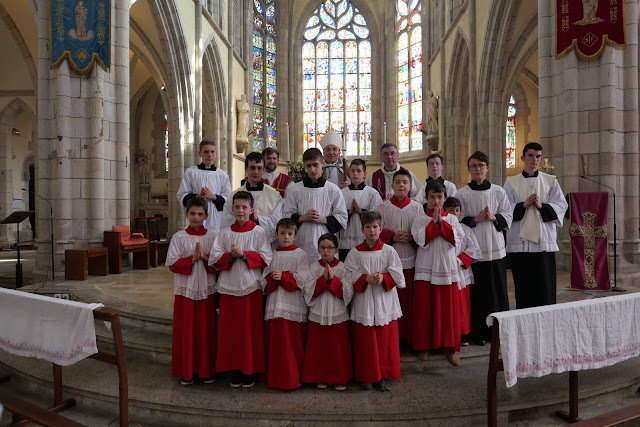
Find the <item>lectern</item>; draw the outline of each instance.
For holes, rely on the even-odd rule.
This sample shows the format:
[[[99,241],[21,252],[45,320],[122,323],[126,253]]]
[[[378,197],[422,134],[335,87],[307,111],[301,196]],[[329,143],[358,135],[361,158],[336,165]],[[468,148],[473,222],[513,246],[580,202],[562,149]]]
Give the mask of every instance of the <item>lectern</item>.
[[[20,245],[19,228],[19,224],[29,217],[35,213],[35,211],[14,211],[10,215],[0,222],[0,224],[8,224],[15,223],[16,225],[17,237],[17,252],[16,275],[16,289],[22,287],[23,283],[22,266],[20,258]]]

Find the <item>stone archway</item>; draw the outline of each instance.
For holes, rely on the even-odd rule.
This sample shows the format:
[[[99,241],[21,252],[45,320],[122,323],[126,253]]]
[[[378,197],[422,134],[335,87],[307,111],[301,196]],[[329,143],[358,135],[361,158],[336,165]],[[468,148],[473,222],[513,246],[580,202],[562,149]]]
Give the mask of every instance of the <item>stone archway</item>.
[[[15,98],[0,111],[0,219],[4,218],[13,211],[13,199],[15,194],[14,171],[16,164],[10,144],[10,141],[13,136],[16,121],[22,113],[26,113],[31,119],[33,132],[32,141],[35,141],[36,128],[35,123],[35,114],[29,105],[19,98]],[[0,227],[0,246],[15,242],[14,232],[9,230],[9,227]],[[17,171],[22,175],[22,170]],[[24,195],[20,192],[20,196]]]

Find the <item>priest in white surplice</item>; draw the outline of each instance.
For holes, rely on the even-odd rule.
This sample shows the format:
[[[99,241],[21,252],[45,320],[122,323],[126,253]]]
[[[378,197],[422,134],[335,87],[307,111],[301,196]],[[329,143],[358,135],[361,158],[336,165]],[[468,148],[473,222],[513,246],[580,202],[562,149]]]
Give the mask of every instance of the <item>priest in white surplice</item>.
[[[238,191],[247,191],[251,193],[255,201],[255,212],[253,215],[252,221],[264,228],[271,242],[276,241],[276,226],[278,222],[282,217],[282,212],[284,204],[284,200],[278,191],[267,185],[262,182],[262,176],[264,169],[264,160],[262,154],[255,152],[250,152],[245,159],[245,175],[247,178],[242,185],[231,193],[230,198]],[[236,220],[232,211],[232,203],[226,203],[223,210],[223,217],[221,223],[221,228],[230,227]]]
[[[543,157],[543,147],[538,143],[533,142],[525,145],[521,159],[525,163],[523,172],[510,178],[505,182],[504,188],[513,211],[513,222],[507,234],[507,252],[511,254],[510,259],[515,288],[516,308],[526,308],[556,303],[556,267],[555,252],[559,251],[557,243],[557,227],[562,227],[564,214],[568,205],[556,177],[539,171],[538,169]]]

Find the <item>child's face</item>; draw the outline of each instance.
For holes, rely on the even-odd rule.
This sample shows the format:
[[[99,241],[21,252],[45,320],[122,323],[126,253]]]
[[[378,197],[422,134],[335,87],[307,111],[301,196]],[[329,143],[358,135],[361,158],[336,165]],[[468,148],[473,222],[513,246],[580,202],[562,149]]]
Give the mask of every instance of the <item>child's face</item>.
[[[362,231],[368,243],[377,242],[380,236],[382,229],[381,224],[377,221],[373,221],[373,222],[362,225]]]
[[[327,163],[336,163],[339,158],[340,154],[340,148],[335,145],[331,144],[331,145],[326,146],[323,151],[324,156]]]
[[[482,183],[486,178],[487,173],[489,169],[488,165],[486,163],[474,158],[471,158],[468,163],[468,170],[473,180],[478,183]]]
[[[411,189],[411,181],[409,176],[403,175],[399,175],[394,178],[392,185],[392,189],[394,190],[394,195],[398,198],[404,198],[410,193]]]
[[[361,165],[352,165],[349,170],[349,174],[351,181],[354,185],[358,185],[362,183],[364,180],[366,176],[366,172]]]
[[[332,262],[338,252],[338,248],[334,245],[332,241],[328,239],[319,241],[318,251],[321,256],[322,260],[326,263]]]
[[[443,165],[441,161],[438,157],[434,157],[436,158],[429,159],[427,166],[429,176],[435,179],[441,176],[442,168],[443,170]]]
[[[291,246],[294,242],[296,235],[296,228],[294,227],[284,228],[286,227],[278,227],[277,232],[277,237],[279,246],[285,248]]]
[[[216,160],[217,156],[217,148],[213,145],[205,145],[200,149],[199,154],[201,158],[203,163],[207,166],[211,166]]]
[[[461,213],[461,208],[458,206],[451,206],[447,208],[446,207],[445,212],[448,214],[454,215],[459,219],[460,219]]]
[[[304,166],[306,171],[309,178],[314,181],[321,177],[323,171],[322,168],[324,164],[323,160],[319,158],[315,159],[304,161]]]
[[[444,192],[435,192],[431,190],[428,191],[427,197],[428,207],[431,209],[441,209],[446,199]]]
[[[237,200],[233,201],[232,212],[237,222],[243,224],[247,222],[250,218],[255,209],[251,207],[249,200],[239,199],[235,199]]]
[[[198,230],[203,225],[204,221],[208,218],[208,214],[205,212],[203,207],[199,206],[191,206],[187,212],[185,212],[185,215],[188,220],[190,225],[194,230]]]

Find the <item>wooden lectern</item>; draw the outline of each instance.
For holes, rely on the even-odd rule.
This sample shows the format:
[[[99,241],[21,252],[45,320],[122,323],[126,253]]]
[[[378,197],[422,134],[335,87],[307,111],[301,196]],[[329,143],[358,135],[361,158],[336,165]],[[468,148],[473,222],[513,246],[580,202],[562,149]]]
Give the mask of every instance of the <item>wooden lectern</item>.
[[[19,228],[19,224],[29,217],[35,213],[35,211],[14,211],[10,215],[0,222],[0,224],[8,224],[15,223],[17,231],[17,245],[16,243],[17,251],[16,276],[16,289],[22,287],[23,283],[22,269],[22,265],[20,259],[20,245]]]

